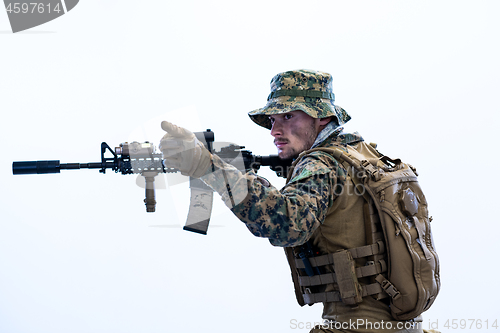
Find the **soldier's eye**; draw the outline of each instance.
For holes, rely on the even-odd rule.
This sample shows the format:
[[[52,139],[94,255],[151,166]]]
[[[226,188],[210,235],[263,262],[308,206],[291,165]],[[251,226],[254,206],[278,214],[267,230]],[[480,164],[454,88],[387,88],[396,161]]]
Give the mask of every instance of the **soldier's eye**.
[[[274,119],[273,117],[269,117],[269,119],[271,123],[272,124],[273,124],[275,120]]]
[[[292,118],[293,116],[290,114],[285,114],[284,119],[288,120]]]

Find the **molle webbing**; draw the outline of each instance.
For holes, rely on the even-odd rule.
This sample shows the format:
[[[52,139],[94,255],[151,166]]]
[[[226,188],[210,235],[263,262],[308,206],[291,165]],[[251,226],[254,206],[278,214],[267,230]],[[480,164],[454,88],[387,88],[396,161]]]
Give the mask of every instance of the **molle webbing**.
[[[346,304],[356,304],[360,302],[346,302],[347,299],[341,297],[341,293],[338,291],[330,291],[332,292],[316,293],[311,293],[313,294],[306,293],[302,295],[305,304],[311,305],[315,303],[336,302],[343,302]],[[361,286],[361,297],[364,297],[381,293],[383,290],[379,283],[372,283],[374,284],[365,285]]]
[[[341,301],[347,304],[356,304],[362,301],[362,297],[383,293],[383,290],[379,283],[364,285],[358,284],[358,278],[373,276],[377,276],[387,271],[387,266],[385,260],[380,260],[361,267],[355,267],[354,259],[374,256],[385,252],[383,241],[381,241],[374,244],[327,254],[318,256],[314,256],[307,258],[311,267],[316,268],[327,266],[333,269],[334,272],[319,274],[311,276],[298,276],[297,282],[305,292],[301,295],[305,304],[311,304],[319,302],[332,302]],[[333,285],[337,287],[337,290],[327,292],[315,293],[311,293],[309,287],[328,285]],[[305,269],[306,265],[303,258],[295,258],[295,267],[299,269]]]
[[[374,255],[384,253],[385,248],[383,242],[378,242],[378,243],[350,249],[346,250],[351,253],[353,259],[357,259],[360,258]],[[315,267],[328,265],[333,263],[333,257],[332,259],[333,252],[328,254],[322,255],[308,258],[311,263],[311,266]],[[304,268],[304,265],[301,259],[297,259],[296,261],[297,268]]]

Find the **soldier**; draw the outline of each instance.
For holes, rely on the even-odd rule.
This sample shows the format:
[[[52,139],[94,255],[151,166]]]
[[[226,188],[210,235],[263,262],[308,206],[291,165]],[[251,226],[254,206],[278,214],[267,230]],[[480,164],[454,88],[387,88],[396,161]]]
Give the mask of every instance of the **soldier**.
[[[296,70],[278,74],[271,80],[271,91],[266,106],[249,113],[250,118],[257,124],[269,129],[278,150],[279,157],[295,159],[288,176],[286,186],[280,191],[251,171],[245,174],[220,160],[216,155],[211,155],[190,131],[165,121],[161,125],[167,133],[160,142],[160,149],[164,156],[166,166],[180,169],[182,174],[199,178],[221,195],[224,202],[255,236],[268,238],[272,245],[284,247],[291,267],[297,299],[300,305],[322,302],[325,324],[314,328],[310,332],[423,332],[418,320],[400,321],[393,319],[387,297],[380,297],[383,293],[380,288],[358,300],[339,294],[338,287],[331,279],[314,284],[307,280],[308,275],[316,276],[334,272],[332,267],[311,267],[307,257],[333,253],[339,250],[359,248],[367,245],[365,234],[364,213],[364,199],[362,195],[355,195],[355,186],[343,165],[329,154],[315,148],[350,145],[368,158],[379,158],[380,154],[357,133],[352,134],[342,133],[342,127],[351,117],[340,107],[334,104],[331,75],[322,71]],[[363,267],[367,262],[367,257],[353,258],[355,267]],[[373,281],[369,277],[359,276],[360,286],[369,286]]]

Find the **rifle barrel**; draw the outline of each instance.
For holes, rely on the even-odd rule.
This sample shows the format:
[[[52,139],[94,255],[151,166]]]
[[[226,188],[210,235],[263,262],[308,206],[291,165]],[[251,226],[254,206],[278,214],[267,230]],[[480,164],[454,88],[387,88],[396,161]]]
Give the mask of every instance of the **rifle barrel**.
[[[100,169],[103,167],[103,163],[97,162],[99,163],[70,163],[62,164],[60,165],[60,169],[64,169],[68,170],[73,169]],[[105,168],[112,168],[114,167],[114,163],[110,162],[106,162],[105,164],[104,162]]]

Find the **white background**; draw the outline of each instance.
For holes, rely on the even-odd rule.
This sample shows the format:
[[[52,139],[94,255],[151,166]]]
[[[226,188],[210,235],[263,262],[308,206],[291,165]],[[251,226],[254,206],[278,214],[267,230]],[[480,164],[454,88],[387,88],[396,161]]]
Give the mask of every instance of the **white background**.
[[[58,159],[63,163],[100,161],[100,143],[105,140],[113,147],[124,141],[147,140],[157,143],[161,137],[160,120],[168,118],[196,132],[211,128],[219,141],[236,142],[261,155],[275,153],[270,134],[248,120],[247,112],[265,105],[271,79],[277,72],[302,68],[331,72],[337,101],[353,118],[345,130],[358,131],[369,141],[378,142],[380,151],[416,165],[434,218],[432,226],[441,261],[442,290],[433,307],[425,313],[424,329],[431,323],[444,332],[446,320],[482,319],[483,329],[500,319],[496,301],[498,297],[498,158],[496,144],[499,119],[498,91],[500,87],[499,1],[170,1],[84,0],[63,17],[24,32],[12,34],[6,12],[0,10],[0,134],[2,150],[0,168],[0,332],[12,333],[31,332],[309,332],[291,328],[290,322],[320,322],[321,306],[300,308],[295,302],[290,275],[282,249],[254,237],[216,198],[212,227],[206,237],[182,230],[189,193],[183,183],[157,192],[157,212],[145,213],[143,189],[135,185],[135,177],[109,173],[102,175],[96,170],[66,171],[53,175],[12,176],[11,161]],[[280,188],[284,182],[265,169],[262,173]]]

